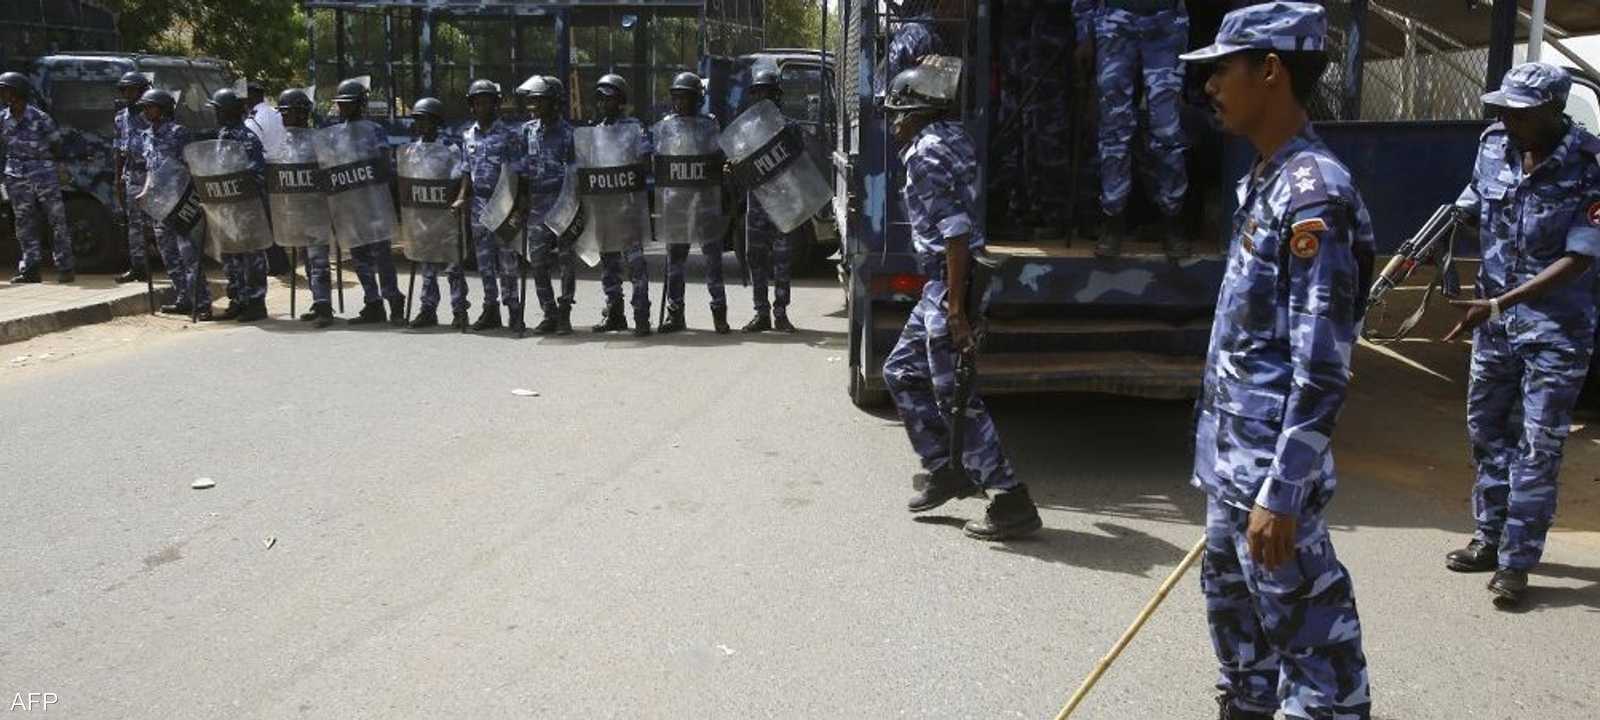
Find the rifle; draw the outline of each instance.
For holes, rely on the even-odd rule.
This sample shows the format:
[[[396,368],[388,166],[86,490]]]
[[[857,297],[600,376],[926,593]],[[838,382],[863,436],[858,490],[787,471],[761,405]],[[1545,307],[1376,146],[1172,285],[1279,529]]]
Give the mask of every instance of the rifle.
[[[1363,335],[1368,341],[1380,344],[1394,342],[1405,338],[1422,317],[1433,292],[1437,287],[1447,299],[1460,295],[1459,279],[1454,266],[1454,249],[1456,233],[1468,220],[1463,213],[1452,205],[1446,204],[1437,208],[1429,219],[1412,237],[1405,241],[1378,275],[1369,291],[1366,304],[1366,312],[1369,316],[1374,309],[1385,307],[1384,297],[1397,286],[1406,281],[1420,264],[1437,264],[1439,269],[1425,291],[1422,299],[1415,311],[1405,319],[1393,334],[1381,335],[1372,330],[1371,324],[1364,326]]]

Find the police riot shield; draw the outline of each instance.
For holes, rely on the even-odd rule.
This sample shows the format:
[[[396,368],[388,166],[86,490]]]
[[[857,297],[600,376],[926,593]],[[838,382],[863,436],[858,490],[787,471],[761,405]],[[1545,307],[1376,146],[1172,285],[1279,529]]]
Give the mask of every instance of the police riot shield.
[[[196,192],[204,209],[212,242],[220,253],[240,253],[263,250],[273,245],[273,237],[259,180],[251,166],[251,160],[246,143],[230,140],[207,140],[188,144],[182,151],[192,174]]]
[[[654,128],[656,143],[654,170],[657,216],[656,239],[668,244],[701,244],[721,237],[726,224],[722,204],[722,169],[724,158],[718,143],[719,129],[716,120],[710,117],[673,116],[662,120]]]
[[[405,256],[415,262],[454,263],[458,258],[459,219],[450,209],[459,185],[459,178],[455,176],[459,155],[456,149],[442,143],[410,143],[399,148],[397,165],[401,223],[400,236]]]
[[[319,165],[324,172],[331,219],[339,247],[346,249],[393,240],[395,232],[395,213],[389,186],[390,175],[384,129],[370,121],[351,121],[319,130],[317,135],[316,149]]]
[[[805,142],[798,129],[788,125],[777,106],[770,101],[760,101],[736,118],[720,136],[719,143],[732,164],[736,183],[750,191],[780,231],[789,232],[797,228],[826,206],[831,199],[832,191],[813,157],[805,151]]]
[[[612,125],[578,128],[574,136],[577,165],[577,190],[585,220],[579,247],[591,243],[602,252],[620,252],[649,238],[649,212],[644,180],[649,168],[643,163],[643,127],[635,122]]]
[[[267,147],[266,185],[273,235],[277,245],[289,248],[328,245],[332,231],[330,215],[315,151],[315,130],[306,128],[286,128],[280,142]]]
[[[147,168],[146,183],[137,200],[145,214],[157,222],[166,224],[168,228],[179,235],[187,235],[203,220],[203,212],[187,166],[178,160],[167,158]]]
[[[515,230],[521,227],[519,223],[511,222],[516,203],[518,188],[518,174],[514,168],[502,163],[495,189],[486,202],[480,222],[490,233],[495,235],[501,244],[507,244],[510,239],[522,235]],[[522,252],[522,243],[511,243],[519,254]]]
[[[562,187],[554,203],[544,216],[543,225],[558,238],[558,242],[565,243],[571,242],[578,257],[591,267],[599,264],[599,247],[592,236],[587,236],[582,232],[584,221],[582,206],[577,193],[577,170],[569,166],[566,171]]]

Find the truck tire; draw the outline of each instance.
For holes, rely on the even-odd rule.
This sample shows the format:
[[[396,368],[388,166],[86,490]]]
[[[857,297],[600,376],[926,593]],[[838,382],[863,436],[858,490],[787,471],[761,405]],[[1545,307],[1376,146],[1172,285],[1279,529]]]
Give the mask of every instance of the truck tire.
[[[848,382],[848,394],[853,405],[859,409],[870,411],[880,410],[890,406],[891,400],[888,391],[871,389],[866,380],[866,364],[857,359],[847,364]],[[865,345],[861,320],[852,313],[850,319],[850,341],[848,349],[852,354],[852,358],[858,358],[864,351]]]
[[[67,193],[64,200],[73,246],[74,261],[78,272],[91,273],[120,272],[127,263],[127,239],[107,208],[92,196],[78,193]]]

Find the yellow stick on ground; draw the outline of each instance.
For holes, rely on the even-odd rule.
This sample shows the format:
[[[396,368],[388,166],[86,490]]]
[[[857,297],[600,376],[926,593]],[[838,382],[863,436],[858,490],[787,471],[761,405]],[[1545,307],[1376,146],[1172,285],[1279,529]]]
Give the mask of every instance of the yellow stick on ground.
[[[1174,570],[1162,584],[1131,625],[1078,688],[1058,715],[1055,720],[1066,720],[1087,696],[1090,691],[1141,629],[1177,583],[1200,557],[1205,548],[1205,538],[1203,535]]]

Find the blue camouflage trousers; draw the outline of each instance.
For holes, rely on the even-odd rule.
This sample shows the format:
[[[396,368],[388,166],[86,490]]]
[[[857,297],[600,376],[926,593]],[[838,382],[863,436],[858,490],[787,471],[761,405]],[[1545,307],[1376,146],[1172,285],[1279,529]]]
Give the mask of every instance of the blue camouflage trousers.
[[[622,280],[625,265],[632,288],[630,303],[636,314],[648,315],[651,305],[649,293],[649,276],[642,245],[635,244],[623,252],[601,252],[602,288],[608,305],[621,303],[623,299],[622,288]]]
[[[1096,20],[1096,55],[1099,97],[1099,141],[1102,190],[1101,205],[1106,216],[1124,212],[1132,187],[1132,144],[1140,125],[1133,97],[1137,87],[1143,87],[1147,116],[1148,159],[1155,165],[1146,172],[1159,210],[1168,217],[1179,214],[1188,186],[1184,157],[1185,141],[1178,114],[1183,82],[1183,67],[1178,58],[1188,42],[1188,20],[1186,12],[1174,10],[1144,16],[1123,10],[1107,9]]]
[[[222,263],[227,282],[226,293],[229,300],[234,303],[245,303],[263,299],[266,295],[267,261],[265,251],[255,251],[244,253],[222,253]]]
[[[420,306],[423,311],[436,311],[441,299],[438,278],[438,274],[442,270],[446,273],[450,290],[451,308],[454,313],[466,313],[471,305],[468,299],[468,291],[463,270],[458,263],[443,263],[421,262],[416,264],[423,278]]]
[[[130,267],[142,271],[146,263],[146,232],[151,224],[147,215],[136,207],[124,207],[128,244]],[[143,187],[146,181],[146,173],[142,170],[124,169],[124,197],[130,201],[143,191]]]
[[[472,199],[472,231],[475,251],[484,292],[484,304],[486,308],[500,304],[510,308],[520,307],[518,275],[518,254],[515,249],[500,241],[497,236],[479,223],[489,199],[475,194]]]
[[[667,297],[668,310],[681,311],[685,306],[686,265],[690,249],[689,244],[673,244],[668,246],[668,259],[666,271]],[[727,308],[722,259],[723,248],[721,240],[717,239],[701,244],[701,250],[706,262],[705,281],[711,298],[710,307],[717,309]]]
[[[309,246],[301,249],[304,254],[304,263],[310,291],[314,303],[331,304],[332,284],[329,261],[330,257],[330,246],[325,244]]]
[[[1573,409],[1584,382],[1592,350],[1590,343],[1573,340],[1558,328],[1539,327],[1523,332],[1510,332],[1516,325],[1514,314],[1484,324],[1475,331],[1468,393],[1467,422],[1477,474],[1472,497],[1477,527],[1475,538],[1499,547],[1499,567],[1529,571],[1539,562],[1557,506],[1558,476]]]
[[[175,232],[166,222],[155,223],[156,244],[161,251],[168,274],[173,284],[178,305],[187,305],[193,295],[196,305],[202,308],[211,305],[212,299],[203,271],[201,245],[196,237]]]
[[[759,313],[772,312],[781,317],[790,303],[791,265],[791,234],[779,231],[753,196],[747,196],[746,260],[750,275],[754,309]],[[768,292],[769,280],[774,288],[770,303]]]
[[[22,252],[17,271],[24,273],[37,271],[42,259],[42,239],[37,206],[42,206],[52,232],[52,254],[57,271],[64,272],[75,270],[70,231],[55,166],[51,164],[48,168],[42,168],[25,176],[6,174],[4,178],[5,187],[10,199],[15,217],[15,232]]]
[[[556,310],[558,298],[552,282],[551,261],[557,265],[560,278],[560,303],[569,306],[574,302],[576,283],[576,255],[571,242],[561,242],[558,237],[541,223],[532,223],[529,229],[530,267],[536,293],[542,312],[548,315]]]
[[[947,325],[946,289],[942,280],[930,280],[924,286],[922,296],[912,311],[897,343],[884,362],[883,375],[914,450],[918,455],[924,469],[931,472],[949,465],[950,429],[946,411],[954,400],[957,353]],[[964,411],[966,415],[963,464],[974,482],[987,489],[1002,490],[1017,486],[1012,468],[1004,453],[997,428],[984,403],[974,391]]]
[[[1361,645],[1361,629],[1350,575],[1337,559],[1322,511],[1327,499],[1314,497],[1298,521],[1295,558],[1272,572],[1252,561],[1246,537],[1249,511],[1208,496],[1205,545],[1200,579],[1213,645],[1221,669],[1217,686],[1241,710],[1269,714],[1281,708],[1287,717],[1320,720],[1365,720],[1371,713],[1366,660]]]
[[[362,287],[364,303],[369,304],[380,302],[385,299],[404,302],[404,294],[399,291],[397,274],[389,241],[382,241],[348,249],[355,263],[355,271]]]

